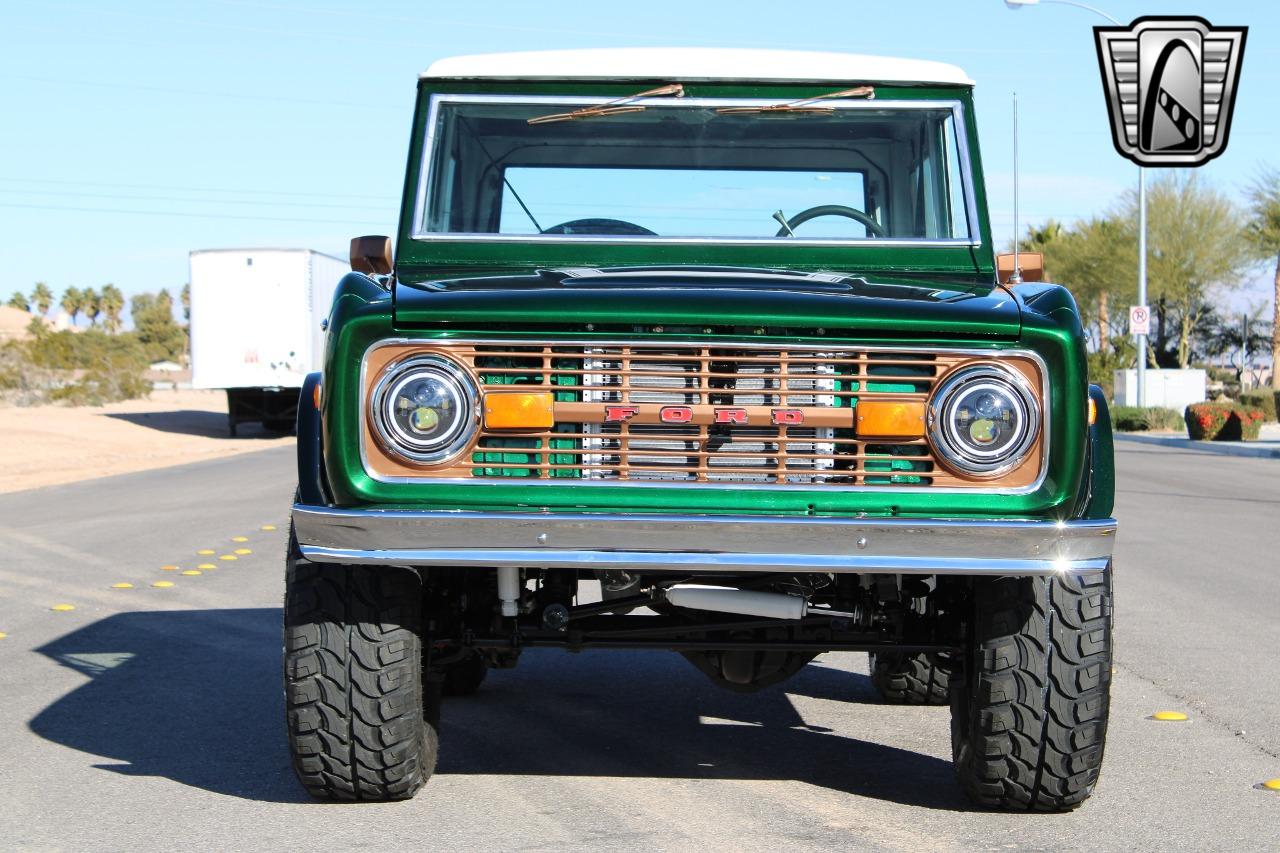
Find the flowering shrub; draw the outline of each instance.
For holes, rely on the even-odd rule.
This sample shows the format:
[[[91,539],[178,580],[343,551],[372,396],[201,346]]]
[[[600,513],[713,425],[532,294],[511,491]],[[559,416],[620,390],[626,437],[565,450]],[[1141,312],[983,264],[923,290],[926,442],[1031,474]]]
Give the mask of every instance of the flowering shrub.
[[[1261,409],[1243,406],[1235,403],[1221,403],[1204,402],[1190,405],[1186,409],[1184,415],[1189,437],[1196,440],[1238,441],[1257,439],[1265,415]]]

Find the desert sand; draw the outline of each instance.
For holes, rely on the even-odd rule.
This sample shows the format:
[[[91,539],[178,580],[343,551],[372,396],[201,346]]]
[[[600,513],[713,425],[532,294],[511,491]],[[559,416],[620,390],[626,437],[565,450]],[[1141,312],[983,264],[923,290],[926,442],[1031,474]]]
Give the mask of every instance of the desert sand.
[[[226,394],[220,391],[155,390],[148,399],[116,403],[100,407],[0,407],[0,493],[9,492],[185,463],[291,444],[294,438],[265,432],[256,424],[241,424],[239,438],[228,436]]]

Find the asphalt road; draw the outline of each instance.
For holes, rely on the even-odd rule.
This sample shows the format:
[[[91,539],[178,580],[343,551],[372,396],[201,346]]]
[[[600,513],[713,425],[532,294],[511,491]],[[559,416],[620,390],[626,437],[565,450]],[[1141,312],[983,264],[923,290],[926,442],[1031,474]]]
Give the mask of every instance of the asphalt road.
[[[439,772],[415,801],[390,805],[326,805],[307,802],[291,776],[285,749],[280,681],[281,566],[293,475],[290,449],[0,496],[0,668],[0,849],[373,849],[808,850],[813,849],[1262,850],[1280,845],[1280,794],[1253,787],[1280,774],[1280,620],[1280,460],[1244,459],[1123,443],[1118,446],[1120,539],[1116,580],[1118,651],[1107,759],[1094,799],[1067,815],[1005,815],[972,810],[951,782],[946,708],[906,709],[876,705],[862,654],[827,654],[785,685],[747,696],[720,691],[673,653],[532,651],[515,671],[495,672],[478,695],[445,705]],[[1156,722],[1146,718],[1160,709],[1184,711],[1189,722]]]

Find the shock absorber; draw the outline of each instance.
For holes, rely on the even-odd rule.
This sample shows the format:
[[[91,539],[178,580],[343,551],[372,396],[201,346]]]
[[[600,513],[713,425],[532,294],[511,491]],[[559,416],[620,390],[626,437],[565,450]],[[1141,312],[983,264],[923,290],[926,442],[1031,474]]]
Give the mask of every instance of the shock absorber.
[[[518,615],[521,586],[520,577],[520,571],[518,567],[503,566],[497,569],[498,589],[498,595],[501,605],[501,615],[505,617],[514,617]]]

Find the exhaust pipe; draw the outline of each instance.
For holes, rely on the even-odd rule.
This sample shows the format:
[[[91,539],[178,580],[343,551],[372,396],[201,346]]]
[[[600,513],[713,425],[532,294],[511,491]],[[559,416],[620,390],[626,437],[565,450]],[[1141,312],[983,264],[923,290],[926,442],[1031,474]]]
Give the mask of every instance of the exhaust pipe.
[[[779,593],[686,584],[678,584],[665,591],[667,601],[673,605],[692,609],[789,620],[799,620],[810,614],[846,618],[853,618],[854,614],[822,609],[811,609],[803,597]]]

